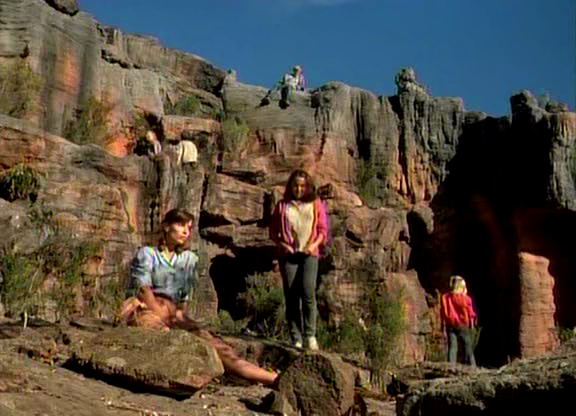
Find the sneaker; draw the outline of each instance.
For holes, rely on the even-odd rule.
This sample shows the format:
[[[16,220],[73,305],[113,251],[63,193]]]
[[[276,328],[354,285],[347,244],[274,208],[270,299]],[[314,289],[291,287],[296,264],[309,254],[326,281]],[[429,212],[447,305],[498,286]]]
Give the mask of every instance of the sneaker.
[[[311,350],[312,351],[318,351],[319,349],[318,343],[316,337],[312,336],[307,338],[307,348]]]
[[[298,348],[302,348],[303,346],[302,341],[295,341],[293,345],[294,345],[294,347]]]

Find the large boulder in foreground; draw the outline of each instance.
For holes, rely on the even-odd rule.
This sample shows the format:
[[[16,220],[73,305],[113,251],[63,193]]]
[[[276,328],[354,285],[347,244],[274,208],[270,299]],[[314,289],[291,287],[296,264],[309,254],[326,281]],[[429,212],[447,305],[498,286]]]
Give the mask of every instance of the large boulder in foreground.
[[[487,415],[494,416],[516,414],[534,415],[539,414],[563,414],[573,406],[573,399],[576,392],[576,353],[572,353],[529,360],[519,360],[498,370],[484,370],[458,377],[440,378],[412,385],[404,396],[399,397],[397,404],[397,412],[398,416],[459,415]]]
[[[352,367],[337,356],[323,353],[314,353],[312,354],[304,354],[294,361],[280,377],[278,383],[278,389],[280,393],[287,401],[292,409],[304,416],[320,415],[327,416],[342,416],[351,409],[354,404],[355,375]]]
[[[154,390],[175,396],[182,395],[190,395],[207,384],[214,378],[223,374],[224,369],[215,349],[210,346],[202,339],[186,331],[178,330],[164,332],[133,328],[116,328],[101,333],[85,342],[79,339],[74,340],[71,347],[71,357],[66,361],[66,366],[111,383],[132,389]]]

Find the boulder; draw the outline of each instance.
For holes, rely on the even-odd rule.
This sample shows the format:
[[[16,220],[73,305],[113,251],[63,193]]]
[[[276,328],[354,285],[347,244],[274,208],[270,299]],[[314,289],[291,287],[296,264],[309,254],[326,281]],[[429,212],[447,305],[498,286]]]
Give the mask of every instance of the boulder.
[[[355,376],[352,367],[344,362],[340,357],[324,353],[310,353],[302,355],[292,363],[280,377],[278,381],[278,390],[287,400],[290,407],[304,416],[322,415],[331,416],[343,416],[354,404],[354,396]]]
[[[562,414],[571,406],[576,389],[576,352],[560,356],[553,356],[529,360],[519,360],[498,370],[484,370],[457,377],[439,378],[414,384],[409,388],[407,393],[399,397],[397,403],[397,412],[398,416],[457,415],[491,415],[501,416],[513,414]]]
[[[70,349],[70,358],[66,361],[65,366],[115,384],[156,391],[175,396],[190,395],[207,384],[214,378],[223,374],[224,369],[216,351],[203,340],[191,333],[182,330],[162,331],[154,331],[138,328],[115,328],[90,338],[89,343],[77,338]]]

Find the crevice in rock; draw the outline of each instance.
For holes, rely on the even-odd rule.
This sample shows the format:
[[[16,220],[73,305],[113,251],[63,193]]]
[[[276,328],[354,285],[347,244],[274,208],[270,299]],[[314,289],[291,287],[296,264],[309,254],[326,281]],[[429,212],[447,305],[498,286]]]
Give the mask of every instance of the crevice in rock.
[[[220,215],[214,215],[202,210],[200,214],[199,223],[199,229],[201,230],[206,228],[223,226],[233,224],[229,220],[224,217]]]
[[[194,393],[189,386],[181,386],[182,390],[178,390],[179,387],[177,383],[170,383],[170,390],[166,390],[159,388],[155,388],[151,385],[143,382],[127,374],[107,374],[92,363],[87,363],[73,356],[61,366],[66,369],[89,378],[102,381],[113,386],[128,390],[134,393],[150,393],[164,396],[179,400],[183,400],[188,398]]]
[[[246,309],[237,298],[239,294],[246,291],[246,277],[258,273],[268,273],[274,269],[275,247],[251,247],[233,250],[233,255],[222,254],[213,258],[209,271],[210,278],[211,277],[218,296],[218,310],[227,310],[234,319],[242,319],[245,315]]]
[[[262,183],[266,180],[266,172],[260,170],[254,171],[237,169],[231,170],[222,168],[218,173],[228,176],[245,183],[252,185],[258,185]]]
[[[124,69],[128,69],[132,68],[132,65],[128,62],[118,57],[111,52],[105,49],[101,49],[101,58],[105,61],[111,64],[118,65],[122,68]]]

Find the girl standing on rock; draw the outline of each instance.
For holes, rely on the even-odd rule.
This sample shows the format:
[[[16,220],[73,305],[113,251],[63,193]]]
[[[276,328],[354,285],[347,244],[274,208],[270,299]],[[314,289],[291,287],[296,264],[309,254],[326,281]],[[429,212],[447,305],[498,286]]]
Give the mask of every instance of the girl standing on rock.
[[[130,277],[130,281],[134,296],[125,301],[120,316],[121,320],[131,325],[166,331],[175,328],[187,329],[209,342],[216,350],[226,370],[251,381],[272,384],[278,376],[240,358],[231,346],[205,329],[201,329],[198,324],[186,315],[184,306],[191,290],[196,284],[198,256],[187,248],[192,226],[192,214],[180,209],[173,209],[167,213],[162,223],[163,236],[157,245],[144,247],[139,250],[132,262]]]
[[[475,326],[477,317],[473,307],[471,298],[467,295],[467,289],[465,280],[460,276],[455,275],[451,277],[450,282],[451,291],[442,295],[441,302],[441,314],[442,322],[448,338],[448,361],[456,364],[458,351],[458,343],[460,339],[464,346],[465,362],[474,366],[476,365],[474,354],[474,344],[472,328]]]
[[[306,171],[298,169],[293,172],[287,182],[283,199],[278,202],[274,211],[270,228],[270,236],[280,250],[280,266],[283,282],[286,305],[286,312],[289,329],[293,344],[299,348],[303,346],[303,334],[306,347],[312,350],[319,350],[316,338],[316,322],[317,316],[316,289],[319,255],[321,247],[327,240],[327,214],[324,204],[317,196],[314,184],[310,176]]]

